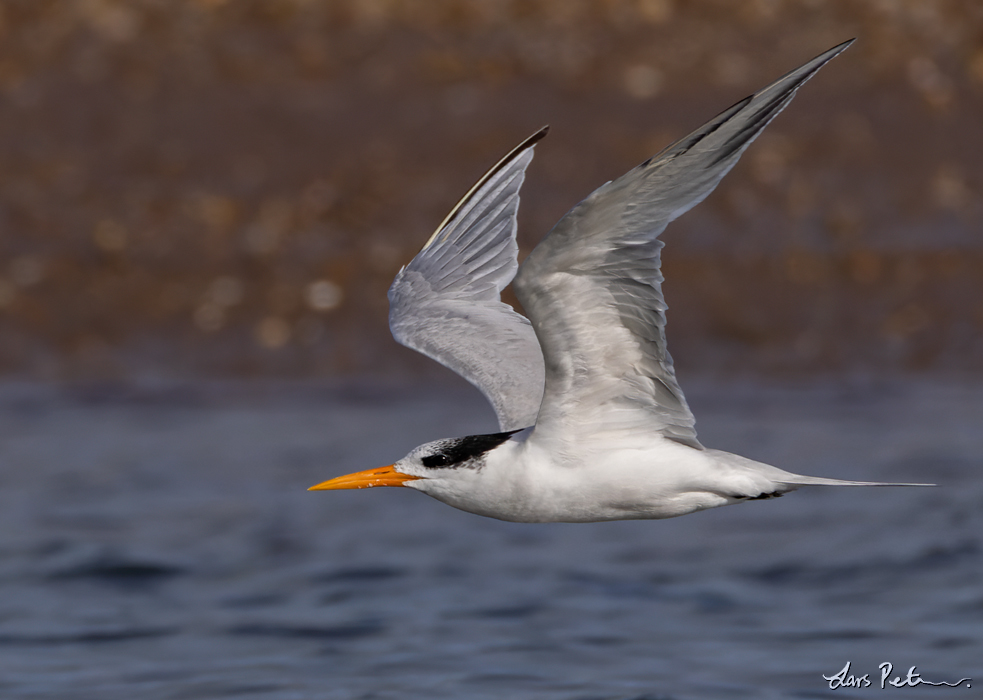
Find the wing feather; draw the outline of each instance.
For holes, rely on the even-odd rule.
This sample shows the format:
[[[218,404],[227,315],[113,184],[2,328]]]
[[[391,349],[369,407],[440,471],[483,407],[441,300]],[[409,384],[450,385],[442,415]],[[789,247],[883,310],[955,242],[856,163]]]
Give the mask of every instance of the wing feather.
[[[751,142],[792,99],[797,89],[827,62],[853,42],[847,42],[828,51],[732,107],[617,180],[603,185],[567,214],[523,263],[513,285],[531,320],[546,359],[545,395],[535,428],[538,436],[560,435],[566,440],[616,431],[623,439],[635,432],[661,431],[665,437],[702,450],[696,436],[695,420],[678,385],[665,337],[666,307],[661,287],[660,254],[663,244],[658,238],[667,224],[706,198],[736,162]]]
[[[536,143],[548,133],[545,127],[519,145],[488,172],[451,211],[415,258],[398,273],[389,291],[390,327],[395,340],[441,363],[472,383],[488,398],[495,411],[502,431],[526,428],[534,423],[542,399],[545,374],[541,350],[530,322],[500,300],[500,292],[512,281],[517,269],[516,216],[519,203],[519,192]]]

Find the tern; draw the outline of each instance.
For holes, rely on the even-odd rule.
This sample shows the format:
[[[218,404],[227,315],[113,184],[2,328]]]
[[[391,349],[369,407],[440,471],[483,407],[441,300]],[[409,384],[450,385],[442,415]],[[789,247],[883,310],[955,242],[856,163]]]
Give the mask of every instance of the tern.
[[[393,486],[410,487],[467,512],[515,522],[584,522],[675,517],[715,507],[780,496],[805,485],[872,486],[903,485],[802,476],[734,454],[704,447],[697,439],[694,417],[678,384],[666,344],[659,236],[669,223],[705,199],[769,122],[787,106],[801,86],[853,40],[827,51],[730,108],[616,180],[604,184],[565,215],[519,267],[517,262],[516,219],[520,188],[535,147],[548,128],[533,134],[492,168],[452,210],[414,259],[399,271],[389,291],[391,332],[397,341],[441,363],[472,383],[491,401],[501,432],[439,440],[419,446],[394,464],[332,479],[309,489],[324,490]],[[499,299],[510,282],[529,319]]]

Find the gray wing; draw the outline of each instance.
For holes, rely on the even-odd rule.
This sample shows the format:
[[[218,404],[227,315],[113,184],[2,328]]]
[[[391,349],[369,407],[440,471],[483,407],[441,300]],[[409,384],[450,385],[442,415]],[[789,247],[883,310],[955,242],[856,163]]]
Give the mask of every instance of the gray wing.
[[[389,323],[394,339],[446,366],[476,386],[492,404],[503,432],[533,425],[543,396],[544,364],[537,338],[528,320],[499,299],[501,291],[512,281],[517,269],[516,216],[519,203],[519,192],[536,143],[548,133],[546,126],[519,145],[488,172],[454,208],[415,258],[398,273],[388,293],[390,304]]]
[[[698,448],[695,421],[676,379],[665,336],[665,304],[661,288],[660,253],[663,244],[658,238],[667,224],[706,198],[753,140],[792,99],[797,89],[828,61],[853,42],[847,42],[832,49],[737,104],[617,180],[604,185],[571,210],[525,260],[513,286],[535,329],[546,360],[546,388],[535,432],[545,437],[555,432],[568,436],[618,434],[623,441],[640,430],[662,432],[665,437]]]

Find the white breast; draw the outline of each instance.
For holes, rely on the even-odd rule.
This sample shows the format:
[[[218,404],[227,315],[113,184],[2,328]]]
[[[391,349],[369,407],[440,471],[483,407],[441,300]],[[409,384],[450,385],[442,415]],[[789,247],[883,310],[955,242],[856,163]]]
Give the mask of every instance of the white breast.
[[[669,518],[738,501],[726,495],[730,477],[711,451],[697,450],[657,436],[650,436],[643,445],[628,449],[617,447],[602,449],[595,443],[588,449],[573,448],[562,452],[546,449],[534,441],[520,442],[510,441],[489,452],[480,468],[447,470],[445,474],[407,484],[459,509],[489,517],[518,522],[585,522],[609,520]]]

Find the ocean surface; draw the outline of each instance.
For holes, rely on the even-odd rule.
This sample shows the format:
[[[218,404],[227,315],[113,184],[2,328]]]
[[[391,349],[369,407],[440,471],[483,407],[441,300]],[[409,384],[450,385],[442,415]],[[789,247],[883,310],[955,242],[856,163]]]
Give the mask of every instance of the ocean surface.
[[[808,474],[854,479],[938,482],[939,488],[806,489],[778,499],[723,508],[673,520],[569,525],[510,524],[462,513],[405,488],[311,493],[305,487],[333,476],[393,462],[422,441],[495,430],[492,414],[475,391],[453,388],[262,384],[99,386],[0,385],[0,698],[95,700],[245,698],[258,700],[347,699],[701,700],[723,698],[978,698],[983,690],[983,381],[904,379],[764,384],[684,379],[704,443]],[[880,688],[879,664],[886,662],[903,679],[911,666],[927,681],[974,680],[957,687]],[[870,687],[832,689],[826,680],[849,663],[851,675],[869,677]]]

